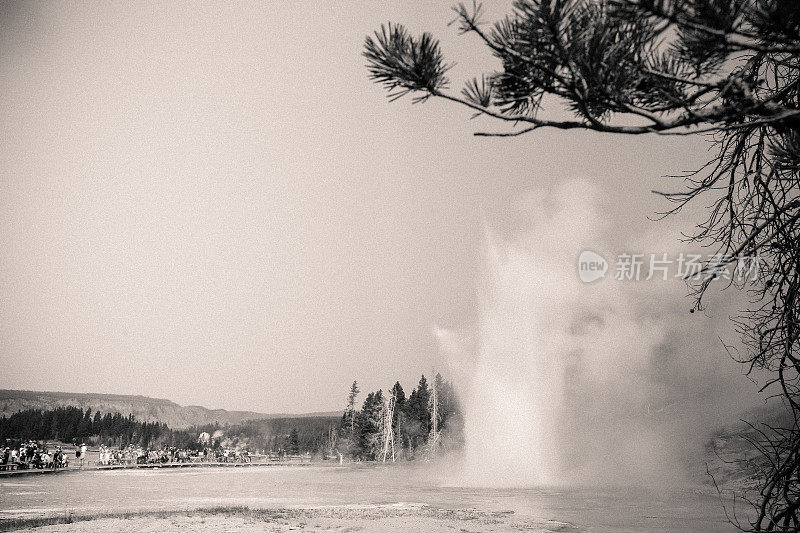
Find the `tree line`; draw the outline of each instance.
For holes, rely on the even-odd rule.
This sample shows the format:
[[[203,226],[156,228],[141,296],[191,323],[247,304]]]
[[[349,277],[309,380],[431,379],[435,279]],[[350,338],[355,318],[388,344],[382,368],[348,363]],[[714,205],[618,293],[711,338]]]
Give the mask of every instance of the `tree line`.
[[[462,421],[461,411],[452,384],[437,373],[432,387],[423,375],[408,397],[399,381],[386,393],[381,390],[368,393],[360,409],[356,409],[359,392],[357,380],[352,383],[346,407],[337,430],[330,433],[328,441],[328,454],[333,455],[347,456],[355,460],[374,460],[385,459],[387,455],[411,459],[436,445],[446,448],[457,446],[462,440]]]
[[[91,441],[100,444],[119,446],[136,445],[146,448],[152,445],[166,445],[184,448],[191,448],[197,446],[195,436],[187,431],[170,429],[165,423],[142,421],[138,421],[133,414],[126,416],[119,413],[110,413],[92,412],[91,407],[84,410],[78,407],[68,406],[50,410],[32,409],[22,411],[0,418],[0,442],[11,440],[23,441],[30,440],[51,440],[76,443]]]

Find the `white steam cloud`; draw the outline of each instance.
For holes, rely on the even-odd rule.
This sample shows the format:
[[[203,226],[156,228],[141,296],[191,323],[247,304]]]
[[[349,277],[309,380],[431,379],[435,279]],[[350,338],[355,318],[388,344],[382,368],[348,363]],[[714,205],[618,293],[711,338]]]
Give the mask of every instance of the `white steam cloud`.
[[[754,403],[754,395],[741,393],[751,389],[736,364],[728,359],[716,337],[728,327],[727,321],[689,315],[682,282],[625,282],[613,280],[613,261],[606,279],[590,284],[580,282],[575,265],[581,250],[610,251],[613,225],[602,213],[596,192],[588,182],[577,180],[563,184],[551,194],[532,193],[521,206],[526,224],[522,229],[486,226],[487,272],[479,334],[469,369],[461,379],[465,393],[465,481],[478,484],[525,485],[596,482],[657,485],[683,483],[712,428],[728,421],[733,414]],[[437,331],[444,352],[458,354],[453,332]],[[654,241],[652,252],[671,251]]]

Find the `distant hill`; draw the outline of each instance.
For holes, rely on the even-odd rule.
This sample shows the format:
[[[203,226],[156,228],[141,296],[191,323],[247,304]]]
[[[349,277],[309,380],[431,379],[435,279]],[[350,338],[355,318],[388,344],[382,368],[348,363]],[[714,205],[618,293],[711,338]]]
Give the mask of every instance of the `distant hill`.
[[[40,391],[10,390],[0,390],[0,416],[8,416],[22,410],[33,409],[51,410],[56,407],[75,406],[85,409],[90,407],[93,412],[131,414],[141,421],[157,421],[166,423],[170,428],[177,429],[198,425],[218,423],[222,425],[238,424],[246,420],[298,417],[308,417],[341,415],[337,412],[299,414],[270,414],[247,411],[229,411],[221,409],[210,409],[199,406],[182,406],[169,400],[143,396],[87,393],[44,392]]]

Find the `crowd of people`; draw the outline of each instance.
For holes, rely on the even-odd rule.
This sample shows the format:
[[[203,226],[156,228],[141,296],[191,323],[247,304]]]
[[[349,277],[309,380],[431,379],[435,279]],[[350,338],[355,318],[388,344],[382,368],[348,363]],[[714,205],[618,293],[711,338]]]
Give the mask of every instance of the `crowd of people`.
[[[15,447],[6,446],[0,455],[0,469],[5,470],[24,469],[39,468],[37,469],[54,468],[65,468],[69,466],[69,459],[61,446],[57,446],[52,451],[40,445],[36,442],[31,440],[21,444],[19,448]]]
[[[154,464],[205,462],[250,463],[252,454],[246,449],[234,448],[220,448],[215,450],[207,447],[202,450],[190,450],[166,446],[160,449],[151,449],[130,445],[125,448],[116,449],[101,445],[98,451],[98,459],[97,464],[102,466],[117,465]]]
[[[101,444],[97,450],[96,461],[91,459],[95,452],[89,451],[86,442],[75,446],[75,461],[72,466],[109,466],[190,463],[252,463],[253,455],[247,448],[235,447],[221,447],[215,448],[205,447],[199,451],[168,446],[154,449],[131,445],[117,448]],[[58,445],[49,447],[45,444],[31,440],[17,445],[8,445],[0,449],[0,470],[47,469],[67,468],[70,464],[69,455]]]

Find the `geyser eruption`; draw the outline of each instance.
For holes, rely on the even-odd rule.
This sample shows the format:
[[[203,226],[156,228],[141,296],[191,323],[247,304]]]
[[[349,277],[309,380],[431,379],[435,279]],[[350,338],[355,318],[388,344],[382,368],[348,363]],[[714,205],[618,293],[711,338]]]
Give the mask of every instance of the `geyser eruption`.
[[[489,225],[485,225],[486,270],[477,358],[469,385],[470,392],[465,407],[465,457],[468,475],[472,480],[510,485],[523,484],[552,484],[563,480],[563,441],[566,417],[566,374],[571,356],[562,331],[569,320],[567,314],[576,296],[572,251],[583,240],[590,242],[600,231],[588,202],[574,202],[574,194],[586,195],[584,184],[574,183],[564,186],[560,196],[538,204],[529,214],[530,226],[511,242],[500,242]],[[592,228],[576,228],[576,223],[592,218]]]
[[[530,266],[524,257],[511,251],[502,259],[495,248],[489,255],[489,275],[491,284],[484,304],[479,351],[471,385],[471,392],[466,409],[465,432],[467,436],[465,454],[473,476],[477,479],[500,479],[512,483],[522,482],[541,484],[551,483],[558,478],[559,462],[557,431],[563,403],[563,366],[551,356],[555,351],[546,349],[548,332],[539,326],[533,297],[526,282]]]
[[[524,229],[486,226],[487,269],[476,357],[463,401],[465,410],[465,476],[468,483],[509,486],[594,482],[643,485],[682,483],[689,464],[701,449],[709,427],[720,424],[740,402],[729,401],[740,382],[734,384],[735,371],[724,375],[709,368],[726,362],[711,330],[719,326],[707,321],[699,327],[686,322],[682,284],[614,281],[613,264],[606,279],[589,285],[578,280],[576,260],[582,250],[608,250],[607,227],[602,223],[590,185],[579,180],[562,185],[553,195],[536,194],[524,204],[523,218],[530,222]]]

